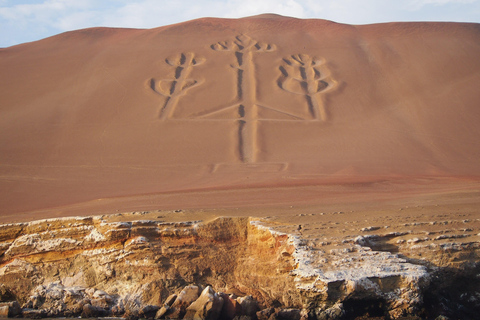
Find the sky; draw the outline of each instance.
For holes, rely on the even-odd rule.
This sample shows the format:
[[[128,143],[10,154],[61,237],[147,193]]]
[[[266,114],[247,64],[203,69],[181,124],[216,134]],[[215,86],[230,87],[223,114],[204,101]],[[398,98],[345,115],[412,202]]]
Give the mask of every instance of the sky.
[[[97,26],[137,28],[152,28],[204,17],[236,18],[266,13],[273,13],[300,18],[319,18],[347,24],[365,24],[396,21],[429,21],[480,22],[480,0],[0,0],[0,47],[6,47],[21,43],[34,41],[67,31]]]

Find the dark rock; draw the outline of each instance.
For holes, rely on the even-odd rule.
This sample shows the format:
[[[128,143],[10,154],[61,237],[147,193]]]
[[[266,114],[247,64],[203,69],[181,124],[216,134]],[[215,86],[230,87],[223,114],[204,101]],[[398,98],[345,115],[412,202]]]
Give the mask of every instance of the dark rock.
[[[48,317],[46,311],[42,310],[32,309],[28,308],[24,308],[23,310],[22,308],[22,314],[24,318],[35,319],[39,319]]]
[[[112,315],[116,316],[120,316],[124,314],[125,312],[125,310],[123,306],[119,305],[114,305],[116,306],[113,306],[111,310],[112,314]]]
[[[258,320],[267,320],[269,319],[271,315],[275,313],[275,309],[273,308],[266,308],[268,309],[264,309],[260,311],[259,311],[256,313]]]
[[[48,319],[49,318],[64,317],[65,315],[65,309],[60,307],[54,307],[46,309]]]
[[[272,313],[268,319],[269,320],[279,320],[277,313],[273,313],[273,315]]]
[[[31,307],[35,309],[40,309],[43,304],[45,300],[44,297],[38,296],[33,296],[31,302]]]
[[[83,310],[80,317],[85,318],[104,317],[109,315],[108,314],[109,312],[103,308],[93,306],[90,304],[85,304],[83,307]]]
[[[12,292],[3,284],[1,284],[0,287],[0,302],[5,302],[14,301],[15,299],[15,298]]]
[[[22,310],[18,302],[16,301],[11,301],[9,302],[0,302],[0,316],[1,318],[14,317],[20,314]]]
[[[300,320],[301,318],[301,310],[297,309],[281,309],[275,312],[276,318],[278,320]]]
[[[151,319],[155,317],[157,312],[160,308],[159,306],[150,305],[146,305],[148,306],[145,306],[140,310],[138,314],[140,318],[142,318]]]
[[[136,320],[140,319],[139,312],[139,310],[138,309],[131,306],[129,307],[127,307],[125,312],[123,316],[123,318],[130,320]]]
[[[124,316],[125,319],[128,320],[139,320],[140,318],[137,313],[126,313]]]
[[[237,316],[242,315],[242,308],[240,304],[233,297],[228,295],[224,293],[220,293],[220,294],[223,299],[223,306],[220,314],[220,318],[223,319],[227,320],[231,320]]]
[[[249,316],[253,318],[256,317],[256,313],[260,310],[256,301],[251,295],[243,297],[237,298],[237,300],[240,304],[241,305],[243,314]]]
[[[84,304],[85,305],[90,303],[90,300],[88,299],[83,299],[74,304],[69,306],[69,310],[76,315],[80,316],[83,311]]]

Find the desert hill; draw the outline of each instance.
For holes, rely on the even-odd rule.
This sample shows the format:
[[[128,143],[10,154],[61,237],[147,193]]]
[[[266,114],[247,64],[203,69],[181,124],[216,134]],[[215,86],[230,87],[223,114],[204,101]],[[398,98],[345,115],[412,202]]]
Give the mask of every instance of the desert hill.
[[[18,218],[18,214],[68,207],[90,212],[153,208],[200,207],[311,203],[350,197],[360,191],[371,190],[370,196],[384,189],[396,195],[404,184],[427,185],[421,190],[442,184],[466,185],[480,177],[480,28],[478,24],[448,23],[394,23],[358,26],[346,25],[323,20],[303,20],[273,15],[263,15],[240,19],[205,18],[147,30],[95,28],[69,32],[38,41],[0,49],[0,190],[2,194],[1,214],[11,220]],[[394,188],[391,181],[403,181]]]
[[[240,19],[200,19],[149,30],[95,28],[69,32],[35,42],[0,49],[0,317],[97,317],[201,319],[433,319],[475,319],[480,311],[480,162],[480,28],[478,24],[444,23],[395,23],[353,26],[322,20],[301,20],[270,14]]]

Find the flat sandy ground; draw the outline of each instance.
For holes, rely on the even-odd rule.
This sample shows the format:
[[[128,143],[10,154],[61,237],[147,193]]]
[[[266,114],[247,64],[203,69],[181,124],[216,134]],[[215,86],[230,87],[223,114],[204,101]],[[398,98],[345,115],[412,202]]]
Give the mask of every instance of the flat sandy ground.
[[[287,233],[300,235],[305,239],[312,239],[329,241],[362,235],[366,229],[374,227],[373,232],[383,234],[391,232],[406,232],[410,234],[405,239],[423,237],[427,234],[460,234],[468,237],[469,241],[480,240],[480,186],[478,181],[471,180],[453,181],[449,179],[442,180],[420,179],[413,184],[397,181],[386,181],[370,184],[361,184],[318,186],[305,186],[285,188],[257,188],[241,190],[219,190],[191,192],[100,200],[69,206],[10,215],[6,214],[1,217],[0,223],[25,222],[40,219],[70,216],[114,214],[107,220],[159,220],[167,222],[180,221],[207,221],[220,217],[257,217]],[[136,211],[137,215],[122,215]]]

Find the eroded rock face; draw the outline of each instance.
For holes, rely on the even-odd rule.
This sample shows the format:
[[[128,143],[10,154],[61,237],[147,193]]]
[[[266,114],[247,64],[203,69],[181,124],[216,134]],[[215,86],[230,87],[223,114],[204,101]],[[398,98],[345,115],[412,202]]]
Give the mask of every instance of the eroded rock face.
[[[433,267],[426,262],[420,264],[391,252],[375,250],[375,242],[379,242],[382,235],[360,236],[342,241],[328,251],[321,242],[308,241],[297,235],[284,233],[255,219],[243,218],[221,218],[205,223],[199,221],[175,223],[148,220],[112,221],[105,217],[86,217],[58,219],[7,225],[0,227],[0,278],[2,295],[17,299],[23,307],[24,314],[37,317],[74,316],[96,317],[109,315],[137,317],[231,319],[239,315],[255,318],[260,310],[275,306],[275,317],[279,319],[293,315],[297,318],[339,319],[346,314],[365,309],[367,313],[373,311],[394,318],[422,313],[426,291],[442,276],[440,265]],[[447,251],[440,242],[437,246],[444,256],[448,254],[467,257],[471,266],[478,249],[478,244],[451,244],[453,250]],[[435,296],[427,294],[427,299],[436,300]],[[228,293],[240,295],[237,299]],[[265,317],[268,312],[263,312],[260,317]]]
[[[280,250],[294,251],[292,244],[286,242],[288,235],[274,236],[266,229],[260,229],[250,224],[248,218],[228,219],[220,218],[205,225],[199,222],[167,223],[152,221],[107,222],[98,217],[83,218],[69,218],[3,226],[1,236],[3,252],[1,259],[0,279],[7,284],[22,302],[33,293],[38,286],[57,282],[66,287],[77,288],[82,292],[86,288],[97,288],[126,299],[125,307],[143,304],[160,304],[172,293],[191,283],[209,284],[222,291],[236,290],[253,295],[263,303],[275,299],[289,305],[301,306],[301,299],[294,285],[293,278],[286,277],[293,268],[293,259],[277,259]]]

